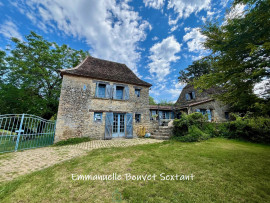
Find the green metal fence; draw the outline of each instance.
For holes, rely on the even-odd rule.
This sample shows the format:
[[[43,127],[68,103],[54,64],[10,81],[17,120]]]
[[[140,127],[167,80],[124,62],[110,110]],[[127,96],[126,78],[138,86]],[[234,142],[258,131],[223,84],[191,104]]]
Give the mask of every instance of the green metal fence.
[[[47,146],[53,144],[54,140],[55,128],[55,121],[46,120],[40,117],[32,115],[26,114],[8,114],[4,115],[0,115],[0,153],[9,152],[27,149]]]

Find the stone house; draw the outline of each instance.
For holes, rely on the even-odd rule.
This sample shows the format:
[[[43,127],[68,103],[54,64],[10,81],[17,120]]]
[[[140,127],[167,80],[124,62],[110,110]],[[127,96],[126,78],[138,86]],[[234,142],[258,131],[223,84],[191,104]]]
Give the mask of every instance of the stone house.
[[[73,137],[80,137],[84,136],[96,139],[127,138],[131,138],[136,135],[137,130],[142,126],[147,129],[151,128],[149,108],[149,92],[150,84],[140,79],[124,64],[103,60],[89,56],[84,61],[74,68],[62,70],[60,71],[62,78],[62,85],[56,127],[55,142]]]
[[[150,112],[150,120],[153,121],[159,121],[159,125],[167,125],[170,121],[174,119],[175,115],[175,110],[174,106],[168,106],[170,105],[165,106],[161,105],[151,105],[149,106]]]
[[[183,89],[176,103],[175,102],[175,107],[178,111],[177,115],[176,115],[178,118],[182,111],[188,114],[195,112],[200,112],[203,114],[207,114],[208,118],[209,121],[220,122],[226,121],[229,117],[229,108],[228,106],[223,104],[219,101],[214,99],[211,95],[218,93],[218,90],[214,88],[209,89],[201,92],[197,91],[191,84],[187,84]]]

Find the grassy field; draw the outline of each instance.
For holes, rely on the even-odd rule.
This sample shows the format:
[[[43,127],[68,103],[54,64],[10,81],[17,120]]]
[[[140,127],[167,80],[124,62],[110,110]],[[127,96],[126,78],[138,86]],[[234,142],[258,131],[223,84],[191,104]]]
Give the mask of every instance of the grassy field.
[[[116,148],[93,150],[88,155],[71,160],[54,166],[19,178],[10,182],[0,184],[0,202],[120,202],[164,202],[270,202],[270,146],[261,145],[218,138],[198,143],[183,143],[172,141],[165,142],[160,144],[155,144],[136,146],[125,148]],[[182,174],[188,175],[193,174],[195,179],[189,181],[171,180],[163,181],[158,178],[156,180],[140,181],[126,181],[124,178],[126,173],[130,173],[134,175],[157,174],[165,173],[169,175]],[[122,175],[123,179],[114,181],[94,181],[72,180],[72,174],[81,175],[111,174],[116,173]]]
[[[30,148],[33,148],[47,146],[53,144],[54,136],[54,134],[46,134],[44,135],[30,135],[31,139],[24,140],[25,135],[24,137],[23,134],[20,138],[20,141],[18,146],[18,150]],[[17,134],[13,133],[12,134],[14,136],[10,136],[11,134],[7,131],[3,133],[3,136],[0,131],[0,153],[3,152],[11,152],[15,150],[16,142],[17,137],[15,135]]]

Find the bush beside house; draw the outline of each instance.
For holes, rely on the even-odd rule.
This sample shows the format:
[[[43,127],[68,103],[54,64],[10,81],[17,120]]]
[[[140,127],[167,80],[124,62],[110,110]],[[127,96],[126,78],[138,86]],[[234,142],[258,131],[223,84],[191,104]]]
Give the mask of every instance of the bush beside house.
[[[252,117],[248,115],[242,117],[236,114],[232,114],[232,120],[224,123],[212,123],[208,122],[206,117],[200,113],[193,113],[188,115],[184,113],[180,119],[175,119],[174,122],[173,135],[172,139],[185,142],[191,142],[200,141],[208,139],[212,137],[224,137],[232,139],[238,139],[245,140],[253,142],[262,143],[270,143],[270,118],[260,117]]]

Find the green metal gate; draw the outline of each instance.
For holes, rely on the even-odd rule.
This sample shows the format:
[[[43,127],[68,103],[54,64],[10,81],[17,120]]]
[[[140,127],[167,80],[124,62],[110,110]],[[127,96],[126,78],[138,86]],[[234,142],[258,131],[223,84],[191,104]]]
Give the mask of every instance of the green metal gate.
[[[55,126],[56,122],[54,121],[47,120],[37,116],[26,114],[7,114],[5,115],[0,115],[0,153],[9,152],[27,149],[47,146],[53,144],[54,140],[55,130]]]

